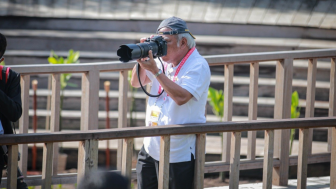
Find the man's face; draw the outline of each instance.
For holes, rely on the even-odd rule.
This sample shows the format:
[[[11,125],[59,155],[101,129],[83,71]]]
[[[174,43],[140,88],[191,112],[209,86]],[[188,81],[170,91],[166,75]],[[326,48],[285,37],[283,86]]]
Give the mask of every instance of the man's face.
[[[172,63],[176,57],[179,53],[180,47],[177,46],[177,43],[178,39],[177,35],[161,35],[165,40],[167,43],[167,55],[162,57],[162,60],[168,63]],[[169,28],[162,28],[158,31],[162,32],[171,31],[171,29]]]

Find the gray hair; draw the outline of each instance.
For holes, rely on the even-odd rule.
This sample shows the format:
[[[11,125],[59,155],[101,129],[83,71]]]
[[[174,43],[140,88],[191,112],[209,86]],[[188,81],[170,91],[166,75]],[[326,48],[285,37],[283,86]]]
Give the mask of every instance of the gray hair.
[[[187,42],[187,46],[190,48],[192,48],[196,46],[196,44],[194,38],[188,33],[181,33],[183,34],[178,34],[177,37],[177,45],[179,48],[179,44],[182,39],[182,38],[186,38]]]

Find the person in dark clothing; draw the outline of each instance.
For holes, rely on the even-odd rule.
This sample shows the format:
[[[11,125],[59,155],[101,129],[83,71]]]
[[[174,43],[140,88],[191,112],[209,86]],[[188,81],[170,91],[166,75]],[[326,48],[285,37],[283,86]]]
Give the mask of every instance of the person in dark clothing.
[[[17,121],[21,117],[22,113],[21,97],[20,74],[19,74],[7,67],[0,65],[0,134],[14,134],[13,130],[12,123]],[[2,171],[6,164],[6,146],[0,146],[0,184],[1,182],[2,175]],[[4,57],[3,56],[5,52],[7,44],[5,36],[0,33],[0,63],[4,61]],[[27,186],[23,179],[22,175],[18,175],[17,189],[27,188]]]

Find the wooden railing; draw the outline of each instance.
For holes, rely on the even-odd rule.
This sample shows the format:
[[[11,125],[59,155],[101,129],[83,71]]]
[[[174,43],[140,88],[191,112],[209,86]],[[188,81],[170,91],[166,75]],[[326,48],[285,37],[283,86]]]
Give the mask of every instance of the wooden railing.
[[[27,171],[27,143],[45,143],[44,149],[42,181],[40,177],[32,179],[31,183],[40,184],[49,189],[51,183],[55,184],[68,182],[75,183],[73,177],[57,175],[58,142],[73,141],[80,141],[78,157],[78,171],[77,182],[86,173],[97,168],[98,140],[119,139],[117,163],[117,167],[125,176],[131,176],[131,163],[133,138],[148,136],[162,136],[160,164],[161,170],[159,181],[160,188],[167,188],[167,168],[169,161],[169,136],[180,134],[197,134],[196,166],[195,173],[195,188],[203,188],[203,173],[230,171],[230,188],[238,188],[239,178],[239,170],[260,168],[264,169],[263,181],[266,188],[270,188],[272,183],[278,185],[287,185],[288,179],[288,169],[290,165],[298,165],[298,181],[300,188],[305,188],[307,163],[331,162],[331,186],[335,188],[336,146],[331,141],[336,139],[335,121],[336,111],[335,83],[336,77],[335,71],[336,65],[336,48],[327,50],[316,50],[258,53],[209,56],[205,58],[210,66],[217,65],[224,65],[225,71],[224,96],[224,123],[191,124],[187,125],[167,126],[156,128],[126,128],[128,82],[127,77],[127,71],[133,68],[134,63],[125,64],[114,62],[71,65],[45,65],[11,66],[16,71],[21,73],[21,81],[23,105],[23,114],[19,123],[20,134],[14,135],[1,136],[1,143],[10,145],[9,149],[10,163],[7,184],[8,188],[16,188],[14,183],[17,163],[17,152],[20,151],[22,156],[19,166],[25,175]],[[28,134],[28,111],[30,75],[52,74],[51,133],[39,134]],[[60,73],[82,73],[81,126],[81,131],[73,133],[59,132]],[[114,71],[120,71],[119,88],[119,114],[118,129],[104,130],[98,130],[98,107],[99,73]],[[263,61],[277,61],[276,70],[276,81],[274,115],[275,121],[251,121],[256,119],[258,88],[259,66]],[[250,87],[249,122],[230,122],[232,118],[233,75],[234,65],[241,63],[250,63]],[[306,119],[287,120],[290,116],[290,110],[294,59],[308,59],[308,75]],[[330,90],[329,101],[329,118],[313,118],[315,94],[315,82],[317,58],[331,58]],[[221,162],[214,162],[204,163],[205,133],[223,132],[223,158]],[[312,127],[329,127],[328,140],[328,153],[322,154],[311,154],[312,136],[311,131]],[[289,132],[290,128],[300,128],[300,148],[298,157],[289,156]],[[265,130],[265,155],[262,160],[255,157],[256,130]],[[248,140],[249,148],[247,160],[240,160],[240,151],[241,131],[248,131]]]

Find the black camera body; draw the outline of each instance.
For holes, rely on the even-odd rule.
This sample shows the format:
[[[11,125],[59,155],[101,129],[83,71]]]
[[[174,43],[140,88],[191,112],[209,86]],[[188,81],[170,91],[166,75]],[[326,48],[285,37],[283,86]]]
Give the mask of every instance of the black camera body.
[[[148,57],[148,54],[149,50],[152,50],[153,56],[155,58],[165,56],[167,53],[167,43],[162,36],[155,36],[151,38],[147,38],[144,43],[131,44],[121,45],[117,51],[117,55],[121,58],[118,59],[123,62],[127,62],[131,60]]]

